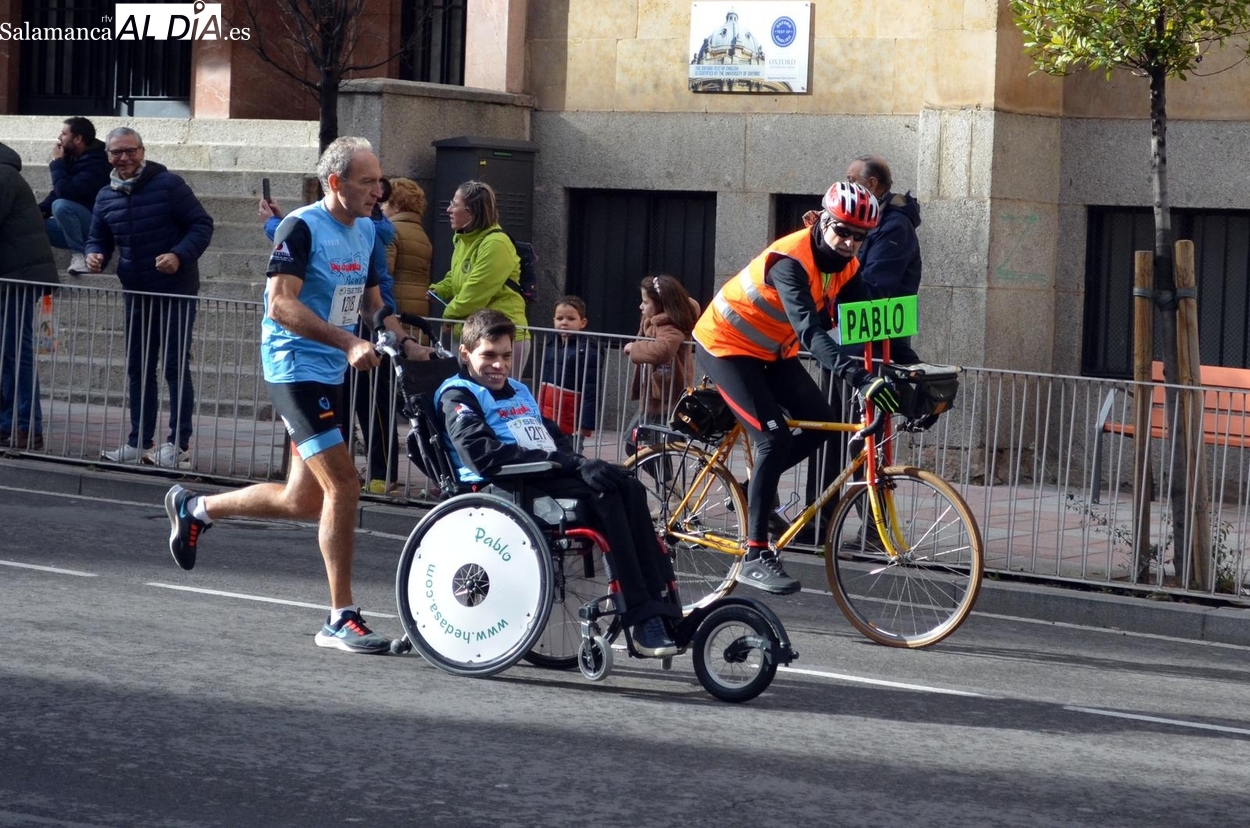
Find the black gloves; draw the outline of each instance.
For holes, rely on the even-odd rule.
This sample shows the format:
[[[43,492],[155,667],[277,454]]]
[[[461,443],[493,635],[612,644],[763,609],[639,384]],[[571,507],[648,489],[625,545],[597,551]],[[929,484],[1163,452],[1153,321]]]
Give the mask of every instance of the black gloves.
[[[620,485],[622,473],[618,468],[603,460],[597,459],[586,459],[579,468],[582,479],[596,493],[604,494],[616,491]]]
[[[561,470],[574,470],[580,467],[584,459],[579,455],[566,452],[555,451],[549,454],[548,459],[559,464]]]
[[[870,375],[858,386],[857,390],[862,397],[887,413],[891,414],[898,411],[900,404],[896,388],[892,380],[887,377]]]

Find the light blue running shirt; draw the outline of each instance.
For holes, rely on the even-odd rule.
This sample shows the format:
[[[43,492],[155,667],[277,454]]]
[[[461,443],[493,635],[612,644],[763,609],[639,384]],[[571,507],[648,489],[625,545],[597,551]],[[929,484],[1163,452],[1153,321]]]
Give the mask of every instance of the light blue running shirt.
[[[321,201],[295,210],[283,219],[274,236],[274,244],[266,275],[285,274],[297,276],[304,281],[298,299],[322,319],[347,331],[354,330],[365,288],[378,285],[377,274],[369,267],[375,230],[370,218],[357,218],[352,226],[345,226],[331,216]],[[264,318],[262,322],[261,358],[265,380],[274,384],[311,381],[334,385],[341,384],[348,365],[346,353],[339,349],[290,332],[269,317],[268,296],[266,292]]]

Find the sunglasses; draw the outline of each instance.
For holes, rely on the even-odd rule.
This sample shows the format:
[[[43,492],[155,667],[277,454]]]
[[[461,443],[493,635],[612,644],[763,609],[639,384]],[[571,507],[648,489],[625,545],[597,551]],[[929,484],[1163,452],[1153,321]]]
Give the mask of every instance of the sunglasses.
[[[857,230],[835,221],[830,223],[830,227],[837,236],[841,238],[848,238],[861,243],[866,237],[869,231],[863,230]]]

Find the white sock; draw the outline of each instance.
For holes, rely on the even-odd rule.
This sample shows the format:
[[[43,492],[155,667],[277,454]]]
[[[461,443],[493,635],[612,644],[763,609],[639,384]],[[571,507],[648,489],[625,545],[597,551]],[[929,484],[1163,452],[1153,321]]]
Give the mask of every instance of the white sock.
[[[207,511],[204,496],[195,496],[190,503],[190,513],[195,519],[200,521],[206,525],[211,525],[212,523]]]
[[[332,609],[330,615],[330,626],[335,626],[348,612],[359,612],[358,607],[351,606],[340,608]]]

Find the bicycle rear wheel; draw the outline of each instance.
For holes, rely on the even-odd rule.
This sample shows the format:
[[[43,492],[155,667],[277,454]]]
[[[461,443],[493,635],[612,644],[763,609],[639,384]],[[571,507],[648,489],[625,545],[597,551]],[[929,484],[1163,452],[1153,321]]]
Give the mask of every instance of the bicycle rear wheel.
[[[708,453],[686,443],[668,443],[644,448],[626,462],[647,490],[649,508],[658,534],[665,540],[673,560],[684,611],[703,606],[732,591],[741,562],[746,535],[746,499],[729,469],[714,463]]]
[[[884,524],[898,556],[890,557],[873,522],[868,485],[854,484],[839,502],[832,520],[825,562],[829,585],[838,606],[854,627],[875,642],[892,647],[919,648],[933,645],[953,633],[970,613],[978,595],[983,571],[983,547],[979,530],[967,504],[951,485],[933,473],[910,467],[891,467],[881,470],[876,485],[882,507]]]

